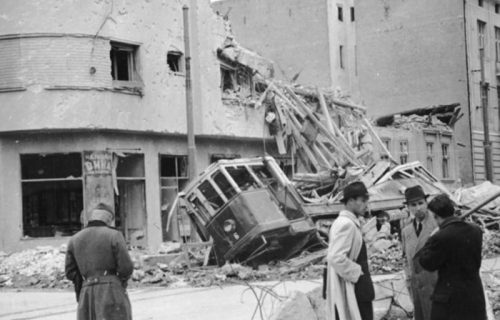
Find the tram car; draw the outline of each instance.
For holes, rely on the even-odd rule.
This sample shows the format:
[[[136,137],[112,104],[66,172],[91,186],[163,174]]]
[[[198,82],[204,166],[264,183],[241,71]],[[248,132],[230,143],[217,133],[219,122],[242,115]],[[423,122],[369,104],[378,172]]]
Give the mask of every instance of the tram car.
[[[193,181],[179,194],[191,220],[197,229],[199,235],[205,241],[213,238],[213,248],[218,266],[228,261],[256,265],[274,260],[285,260],[305,250],[324,246],[313,221],[304,211],[301,197],[272,156],[246,159],[222,160],[209,166],[197,179]]]

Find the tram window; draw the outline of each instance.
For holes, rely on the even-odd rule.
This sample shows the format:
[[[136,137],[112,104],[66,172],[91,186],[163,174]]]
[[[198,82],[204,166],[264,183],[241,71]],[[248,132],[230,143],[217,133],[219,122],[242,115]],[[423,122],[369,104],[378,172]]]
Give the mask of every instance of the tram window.
[[[244,191],[260,188],[258,184],[245,167],[226,167],[227,171],[243,192]]]
[[[279,185],[277,185],[277,180],[265,166],[251,166],[251,168],[257,176],[264,184],[264,185],[269,186],[273,188],[275,188]]]
[[[228,200],[230,199],[237,194],[236,190],[235,190],[227,179],[222,172],[218,172],[212,175],[213,182],[214,181],[218,186],[224,194]]]
[[[200,192],[201,192],[208,202],[208,203],[212,208],[215,211],[219,210],[224,204],[224,202],[217,192],[210,183],[209,181],[204,181],[198,188]]]

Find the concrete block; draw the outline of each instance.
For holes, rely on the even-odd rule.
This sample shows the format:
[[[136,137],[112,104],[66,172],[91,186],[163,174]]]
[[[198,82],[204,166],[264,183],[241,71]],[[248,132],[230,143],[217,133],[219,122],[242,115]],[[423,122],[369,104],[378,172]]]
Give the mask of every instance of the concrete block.
[[[315,312],[306,294],[302,293],[303,292],[294,291],[289,298],[280,305],[278,310],[272,317],[271,315],[271,320],[316,320],[318,319]]]
[[[391,307],[392,299],[393,298],[385,298],[387,299],[377,300],[373,302],[374,314],[374,320],[379,320],[383,319],[383,317],[387,315]]]
[[[146,255],[142,257],[141,256],[142,265],[151,266],[151,267],[155,267],[159,264],[163,264],[171,266],[183,263],[184,263],[189,260],[188,259],[185,253],[176,253],[172,254],[166,254],[150,255]]]
[[[312,291],[308,292],[307,295],[312,306],[316,314],[318,320],[327,320],[326,309],[326,301],[327,300],[323,299],[322,292],[322,287],[320,286]]]

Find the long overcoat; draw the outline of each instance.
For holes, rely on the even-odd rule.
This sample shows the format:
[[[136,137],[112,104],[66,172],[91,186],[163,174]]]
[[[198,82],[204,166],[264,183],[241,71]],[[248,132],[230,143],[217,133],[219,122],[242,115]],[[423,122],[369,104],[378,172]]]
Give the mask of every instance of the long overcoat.
[[[327,280],[327,307],[328,319],[339,320],[343,319],[360,320],[361,317],[355,294],[355,285],[362,273],[361,266],[355,262],[362,248],[362,235],[359,221],[354,214],[345,210],[339,213],[339,217],[333,222],[329,235],[329,246],[327,256],[328,273]],[[335,308],[337,309],[340,319],[336,319]]]
[[[409,289],[414,305],[414,314],[415,320],[430,320],[431,310],[431,302],[430,298],[434,289],[437,279],[437,272],[430,272],[424,269],[419,265],[419,261],[414,259],[416,253],[423,247],[433,231],[438,227],[432,215],[428,214],[422,222],[422,229],[418,237],[413,222],[408,224],[402,231],[402,245],[404,254],[406,259],[405,266],[405,274],[409,285]]]
[[[126,292],[126,284],[133,271],[133,263],[129,255],[124,238],[120,232],[108,227],[105,223],[98,221],[90,221],[88,227],[79,232],[70,239],[66,253],[65,270],[67,278],[74,282],[81,276],[83,280],[82,290],[79,294],[77,316],[77,320],[131,320],[132,318],[130,302]]]
[[[486,320],[485,298],[480,276],[482,240],[482,232],[478,227],[465,222],[458,218],[452,217],[445,220],[441,225],[439,231],[434,234],[417,254],[422,267],[430,271],[438,270],[438,280],[431,298],[432,303],[431,320]]]

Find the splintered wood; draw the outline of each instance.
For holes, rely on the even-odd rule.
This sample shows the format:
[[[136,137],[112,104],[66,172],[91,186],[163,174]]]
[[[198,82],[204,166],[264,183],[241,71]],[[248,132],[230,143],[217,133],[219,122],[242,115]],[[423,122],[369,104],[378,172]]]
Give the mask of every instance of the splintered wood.
[[[294,174],[294,180],[302,194],[311,201],[320,198],[324,199],[339,190],[348,183],[353,180],[366,168],[376,161],[374,154],[374,143],[378,144],[389,159],[393,159],[378,137],[365,116],[365,108],[346,102],[339,101],[331,91],[327,93],[317,87],[313,89],[292,87],[274,82],[266,81],[267,88],[263,95],[262,105],[266,105],[266,119],[271,133],[275,138],[279,154],[296,154],[302,170],[311,174]]]

